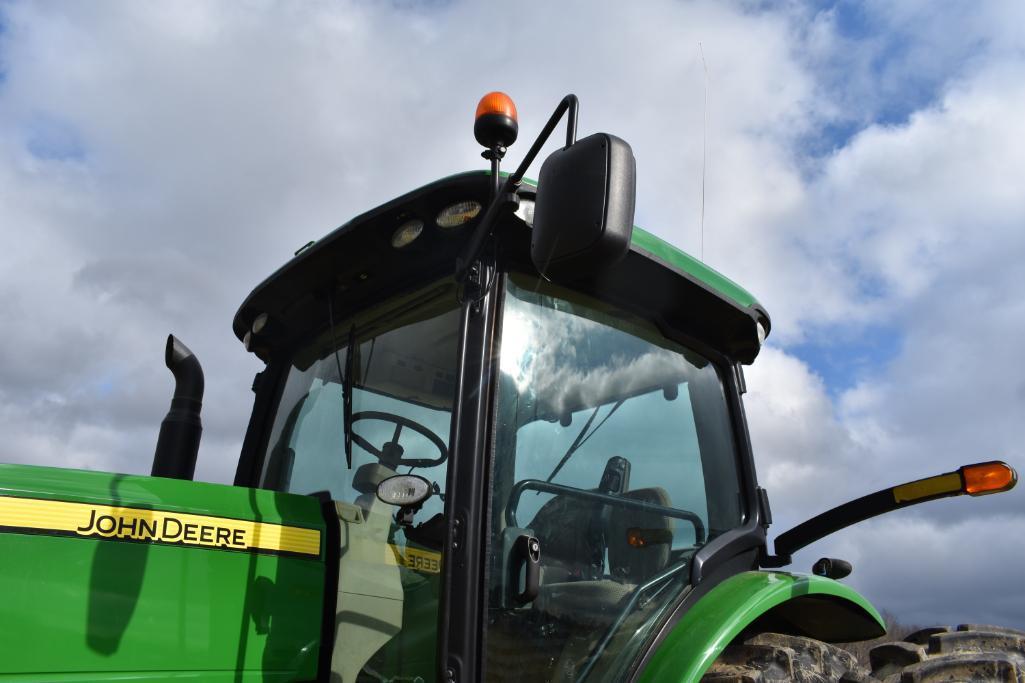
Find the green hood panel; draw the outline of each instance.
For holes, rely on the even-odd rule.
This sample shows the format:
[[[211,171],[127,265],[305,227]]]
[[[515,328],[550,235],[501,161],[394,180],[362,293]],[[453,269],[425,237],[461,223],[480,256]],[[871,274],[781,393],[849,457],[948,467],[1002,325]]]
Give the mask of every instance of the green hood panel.
[[[4,592],[0,639],[0,680],[291,680],[315,677],[323,608],[325,526],[318,501],[313,498],[198,482],[28,466],[0,465],[0,582]]]
[[[760,617],[773,610],[788,610],[787,617],[800,624],[805,635],[825,640],[859,640],[885,635],[885,625],[881,616],[865,598],[846,585],[830,579],[777,572],[749,571],[729,578],[704,595],[680,620],[660,644],[639,678],[642,683],[696,683],[728,644],[746,627]]]

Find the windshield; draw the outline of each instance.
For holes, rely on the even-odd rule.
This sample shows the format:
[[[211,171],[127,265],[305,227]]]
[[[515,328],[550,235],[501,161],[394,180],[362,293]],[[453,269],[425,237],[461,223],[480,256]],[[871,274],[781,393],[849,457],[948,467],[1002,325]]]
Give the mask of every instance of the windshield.
[[[340,558],[335,642],[333,646],[332,671],[344,681],[435,680],[435,651],[440,570],[445,529],[443,512],[452,410],[455,393],[459,318],[455,291],[451,283],[442,283],[346,319],[334,319],[324,301],[325,328],[293,354],[278,403],[265,455],[261,483],[266,488],[303,494],[327,491],[334,504],[340,527]],[[409,510],[400,524],[395,517],[400,508],[382,502],[375,494],[379,483],[390,476],[412,473],[424,477],[435,492],[419,509]]]
[[[654,326],[607,305],[533,279],[514,275],[509,278],[503,303],[497,435],[493,475],[492,556],[487,647],[488,680],[503,680],[502,673],[512,667],[524,681],[619,680],[667,609],[688,585],[690,560],[699,547],[742,522],[739,476],[724,390],[715,366],[706,358],[664,337]],[[540,546],[540,578],[537,597],[524,605],[526,574],[516,550],[522,536],[538,538]]]

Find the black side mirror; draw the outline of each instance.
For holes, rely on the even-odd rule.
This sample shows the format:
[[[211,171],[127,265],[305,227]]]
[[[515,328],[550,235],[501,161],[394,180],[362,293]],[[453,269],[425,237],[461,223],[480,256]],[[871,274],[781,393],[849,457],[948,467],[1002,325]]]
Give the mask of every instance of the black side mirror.
[[[620,260],[629,249],[633,226],[636,184],[634,156],[628,143],[612,134],[599,133],[584,138],[565,148],[556,151],[546,159],[540,170],[534,216],[531,256],[537,270],[552,279],[571,280],[596,274]]]

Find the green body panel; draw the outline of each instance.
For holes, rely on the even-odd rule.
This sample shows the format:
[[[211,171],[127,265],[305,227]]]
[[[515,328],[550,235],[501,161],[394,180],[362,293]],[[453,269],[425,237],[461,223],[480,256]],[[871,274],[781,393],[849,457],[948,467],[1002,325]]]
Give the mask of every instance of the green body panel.
[[[686,273],[741,307],[746,308],[759,303],[748,291],[697,259],[639,227],[634,226],[631,241],[632,246],[653,256]],[[537,188],[537,180],[523,178],[521,182],[533,188]],[[502,172],[501,177],[507,177],[510,173]],[[489,171],[484,172],[490,176]]]
[[[865,598],[849,587],[833,580],[815,576],[800,576],[777,572],[749,571],[728,578],[705,595],[681,618],[655,652],[639,678],[642,683],[690,683],[698,681],[727,645],[748,625],[760,616],[786,602],[808,596],[827,596],[843,602],[849,611],[878,626],[878,632],[866,631],[865,636],[885,634],[885,625],[881,616]]]
[[[97,673],[93,672],[81,673],[13,674],[9,675],[0,673],[0,683],[97,683],[98,679],[104,683],[123,681],[144,681],[148,683],[171,683],[187,681],[210,683],[283,683],[296,680],[296,672],[226,671],[190,671],[158,672],[142,670]]]
[[[683,271],[742,308],[750,307],[758,303],[752,295],[740,286],[697,259],[646,231],[635,226],[631,241],[633,246],[648,253],[678,269]]]
[[[312,679],[316,673],[324,590],[323,542],[320,556],[300,557],[209,548],[0,530],[0,587],[0,680],[35,681],[133,680],[276,681]],[[305,527],[326,532],[319,503],[313,498],[200,482],[26,466],[0,465],[0,496],[139,508]]]
[[[634,226],[631,241],[632,246],[651,255],[684,272],[741,307],[745,308],[758,304],[756,298],[739,285],[692,256],[639,227]],[[537,181],[529,178],[523,178],[521,182],[533,188],[537,188]],[[504,178],[511,174],[502,171],[499,175]],[[484,174],[490,175],[490,171],[485,171]]]

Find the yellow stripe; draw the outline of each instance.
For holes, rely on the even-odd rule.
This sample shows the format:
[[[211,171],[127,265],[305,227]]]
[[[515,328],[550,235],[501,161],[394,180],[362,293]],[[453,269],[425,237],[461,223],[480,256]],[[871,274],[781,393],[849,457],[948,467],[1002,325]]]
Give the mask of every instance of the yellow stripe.
[[[239,550],[284,552],[315,556],[320,554],[320,530],[267,523],[165,511],[12,497],[0,497],[0,526],[70,533],[85,537],[131,540]]]
[[[961,477],[958,472],[948,473],[898,486],[892,489],[895,501],[898,503],[914,501],[940,494],[951,493],[960,491],[962,487]]]

